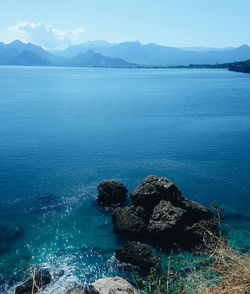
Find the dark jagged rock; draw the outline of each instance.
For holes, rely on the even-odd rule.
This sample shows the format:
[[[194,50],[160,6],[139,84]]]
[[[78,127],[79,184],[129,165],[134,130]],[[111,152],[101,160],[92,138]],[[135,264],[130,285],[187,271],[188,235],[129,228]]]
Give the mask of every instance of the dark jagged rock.
[[[120,234],[139,236],[143,236],[145,234],[147,226],[148,220],[148,215],[144,208],[139,206],[134,207],[133,205],[132,207],[118,208],[117,207],[113,213],[112,219],[113,217],[113,222],[114,232]]]
[[[213,249],[218,241],[219,230],[218,227],[218,222],[219,222],[217,218],[213,217],[214,218],[203,220],[202,220],[190,226],[187,226],[184,230],[181,236],[181,240],[183,247],[196,250],[197,249],[202,250],[204,249],[208,251]]]
[[[127,190],[125,186],[121,183],[115,180],[103,180],[98,186],[98,197],[97,199],[100,204],[104,206],[116,206],[125,202],[126,200],[126,196]]]
[[[160,262],[159,258],[155,257],[152,252],[152,248],[149,245],[134,241],[129,243],[122,249],[120,249],[116,250],[116,258],[120,261],[125,263],[129,263],[135,266],[138,266],[141,270],[148,271],[153,267],[159,266]]]
[[[138,294],[143,293],[137,289],[124,279],[116,276],[117,277],[110,277],[102,279],[100,279],[91,284],[90,285],[89,290],[89,294]]]
[[[38,287],[39,289],[48,284],[51,282],[51,276],[48,270],[47,269],[43,269],[36,272],[34,279],[37,286],[36,288],[35,286],[34,289],[34,293],[38,291],[37,287]],[[32,277],[22,284],[16,287],[15,292],[15,294],[30,294],[32,293],[33,283],[33,279]]]
[[[62,293],[63,294],[86,294],[88,293],[84,287],[80,285],[78,285]]]
[[[211,219],[209,218],[213,217],[213,213],[208,208],[204,206],[199,203],[190,200],[184,199],[178,206],[186,210],[187,212],[186,224],[192,224],[199,221],[203,219]]]
[[[172,181],[166,178],[160,178],[156,176],[147,176],[142,182],[131,194],[134,206],[130,207],[116,209],[113,215],[114,232],[117,233],[142,238],[152,242],[163,248],[168,248],[179,244],[180,246],[192,248],[200,244],[203,240],[201,224],[205,227],[207,232],[210,230],[218,237],[218,221],[213,213],[207,208],[199,203],[186,199]]]
[[[149,224],[148,225],[147,230],[153,238],[165,242],[169,239],[173,239],[173,237],[177,234],[184,228],[187,211],[182,208],[173,206],[170,201],[161,200],[159,204],[156,205],[150,218]]]
[[[144,206],[145,208],[151,210],[162,200],[171,201],[174,205],[179,203],[184,200],[184,198],[179,190],[173,182],[167,178],[160,178],[154,175],[150,175],[144,179],[138,187],[131,193],[131,197],[133,201],[134,205]]]

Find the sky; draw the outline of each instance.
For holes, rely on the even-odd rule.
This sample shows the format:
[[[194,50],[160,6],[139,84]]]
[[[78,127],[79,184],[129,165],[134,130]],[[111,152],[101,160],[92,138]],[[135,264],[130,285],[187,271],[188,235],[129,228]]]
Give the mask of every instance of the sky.
[[[40,45],[47,49],[62,49],[71,45],[83,42],[97,40],[104,40],[115,43],[130,41],[139,41],[143,43],[155,43],[168,46],[181,47],[193,47],[197,46],[212,47],[224,47],[239,46],[243,44],[250,44],[250,0],[6,0],[0,0],[0,41],[8,43],[16,39]]]

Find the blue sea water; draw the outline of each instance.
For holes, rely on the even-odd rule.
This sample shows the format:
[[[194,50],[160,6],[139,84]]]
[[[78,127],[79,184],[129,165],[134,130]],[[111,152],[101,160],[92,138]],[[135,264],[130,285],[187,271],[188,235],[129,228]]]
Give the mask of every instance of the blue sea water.
[[[54,281],[46,293],[60,293],[61,288],[78,282],[87,283],[103,276],[119,274],[125,270],[114,258],[113,252],[126,240],[117,238],[112,232],[110,213],[100,210],[95,201],[97,183],[104,179],[115,178],[123,182],[130,191],[148,174],[170,177],[187,197],[207,205],[213,201],[224,208],[224,230],[233,244],[247,251],[250,247],[250,108],[250,75],[223,70],[127,69],[11,67],[0,67],[0,225],[20,229],[20,236],[8,242],[0,239],[5,250],[0,251],[0,293],[12,293],[11,289],[20,279],[22,273],[29,266],[41,264],[52,269]],[[64,275],[60,277],[60,269],[64,269]]]

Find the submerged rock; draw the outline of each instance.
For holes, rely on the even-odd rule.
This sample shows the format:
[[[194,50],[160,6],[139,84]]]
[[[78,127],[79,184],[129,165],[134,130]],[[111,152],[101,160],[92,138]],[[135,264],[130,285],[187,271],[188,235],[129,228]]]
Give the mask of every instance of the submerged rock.
[[[138,207],[131,206],[133,207],[117,208],[114,210],[112,218],[113,218],[113,228],[115,233],[128,235],[141,236],[145,234],[146,232],[147,225],[148,221],[148,215],[146,211],[143,207],[137,206]]]
[[[70,289],[65,292],[61,293],[64,294],[87,294],[86,288],[85,290],[84,287],[80,285],[79,285],[77,286],[76,286]]]
[[[152,250],[151,246],[138,242],[133,241],[133,242],[128,243],[123,249],[120,249],[116,250],[116,258],[120,261],[125,263],[129,263],[135,266],[138,266],[141,270],[148,271],[153,267],[157,267],[160,263],[160,259],[154,256]]]
[[[0,254],[1,254],[8,251],[13,243],[19,239],[22,236],[23,232],[20,228],[9,226],[4,225],[0,225]]]
[[[91,284],[90,283],[89,293],[92,294],[140,294],[142,293],[124,279],[120,277],[116,276],[117,277],[112,277],[101,279],[98,280]]]
[[[139,205],[151,210],[162,200],[170,201],[174,204],[177,204],[184,200],[184,199],[180,191],[172,181],[165,177],[161,178],[153,175],[150,175],[143,180],[140,185],[136,187],[134,191],[130,194],[133,201],[134,205]]]
[[[203,220],[202,220],[190,226],[187,226],[183,231],[181,240],[183,246],[189,249],[197,250],[207,250],[205,251],[213,250],[218,242],[219,229],[218,228],[218,219],[214,218]]]
[[[104,206],[117,206],[124,203],[126,200],[126,196],[127,190],[125,186],[121,183],[117,181],[112,179],[113,180],[105,180],[101,182],[98,186],[98,197],[97,199],[100,204]]]
[[[42,269],[35,273],[35,275],[34,280],[33,277],[32,277],[22,284],[16,287],[15,292],[15,294],[29,294],[33,293],[38,292],[38,291],[37,287],[40,289],[51,282],[51,276],[48,270],[46,269]],[[33,280],[36,282],[34,283],[38,286],[33,289]]]

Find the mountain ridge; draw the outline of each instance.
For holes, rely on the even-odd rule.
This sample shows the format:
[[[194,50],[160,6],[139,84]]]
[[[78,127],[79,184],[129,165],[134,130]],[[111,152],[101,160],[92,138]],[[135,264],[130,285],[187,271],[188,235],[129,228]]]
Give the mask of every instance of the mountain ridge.
[[[202,47],[191,47],[190,49],[186,49],[159,45],[154,43],[143,44],[138,41],[133,42],[123,42],[115,44],[109,43],[106,47],[95,46],[95,44],[87,42],[90,46],[88,48],[109,57],[116,58],[121,58],[128,62],[135,63],[144,66],[168,66],[177,65],[200,64],[207,64],[226,63],[246,60],[250,58],[250,48],[248,45],[244,45],[237,47],[215,48],[206,48],[202,49]],[[86,43],[82,43],[77,45],[71,46],[64,50],[59,51],[61,56],[72,57],[69,52],[80,53],[87,52],[84,47]]]
[[[72,58],[67,58],[60,56],[54,55],[45,50],[40,46],[35,45],[31,43],[24,43],[18,40],[16,40],[8,44],[0,43],[0,65],[32,66],[63,66],[70,67],[79,66],[86,67],[84,66],[93,67],[134,67],[138,65],[136,65],[125,61],[119,58],[112,58],[104,56],[101,54],[90,50],[85,53],[80,53]]]
[[[30,43],[24,43],[18,39],[8,44],[0,42],[0,65],[23,65],[56,66],[78,66],[123,67],[151,67],[186,66],[192,64],[201,65],[224,64],[243,61],[250,59],[250,46],[244,45],[234,48],[215,48],[209,51],[203,50],[199,48],[195,51],[173,47],[163,46],[153,43],[143,44],[138,41],[132,42],[124,42],[115,44],[100,40],[82,43],[72,46],[60,51],[48,51],[37,45]]]

